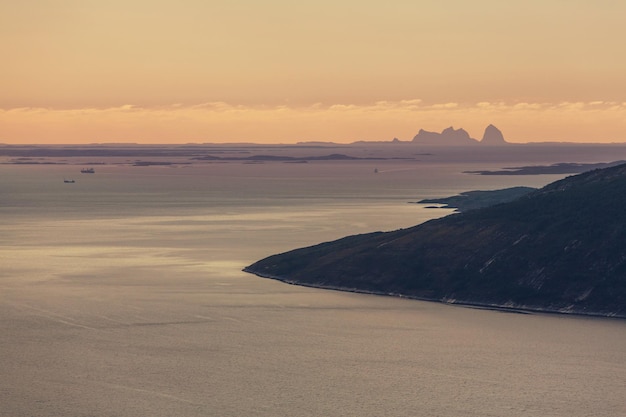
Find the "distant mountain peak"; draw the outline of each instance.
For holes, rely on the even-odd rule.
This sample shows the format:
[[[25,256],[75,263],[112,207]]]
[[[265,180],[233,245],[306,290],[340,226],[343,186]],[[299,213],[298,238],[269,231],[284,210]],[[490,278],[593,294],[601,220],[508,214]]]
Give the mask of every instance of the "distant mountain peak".
[[[480,142],[470,136],[468,132],[462,128],[456,129],[452,126],[444,129],[441,133],[428,131],[420,129],[417,135],[413,138],[413,142],[423,145],[441,145],[456,146],[473,145],[478,143],[486,145],[501,145],[507,143],[504,138],[501,131],[491,123],[485,130],[482,140]]]
[[[502,145],[507,143],[504,138],[502,132],[496,127],[492,123],[486,127],[482,139],[480,143],[487,145]]]
[[[467,131],[461,128],[455,129],[451,126],[442,131],[441,133],[427,131],[423,129],[420,129],[417,135],[413,138],[413,142],[419,143],[425,145],[454,145],[458,146],[476,144],[477,140],[470,137]]]

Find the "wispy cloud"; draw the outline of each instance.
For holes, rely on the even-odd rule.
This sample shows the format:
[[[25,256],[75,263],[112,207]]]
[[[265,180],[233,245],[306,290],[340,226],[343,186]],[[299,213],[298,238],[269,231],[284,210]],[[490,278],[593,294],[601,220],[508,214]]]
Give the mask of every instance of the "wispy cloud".
[[[336,103],[332,104],[314,103],[307,106],[250,106],[217,101],[189,105],[178,103],[148,107],[130,104],[104,108],[72,108],[64,109],[29,107],[0,109],[0,142],[35,142],[40,141],[73,142],[133,140],[151,142],[253,140],[271,142],[294,142],[300,140],[387,140],[395,136],[409,140],[419,129],[440,130],[451,125],[465,128],[475,137],[479,137],[487,124],[494,123],[501,128],[509,140],[520,141],[552,140],[593,141],[626,140],[626,102],[597,101],[583,102],[534,103],[526,102],[426,103],[418,98],[394,101],[379,101],[367,104]]]

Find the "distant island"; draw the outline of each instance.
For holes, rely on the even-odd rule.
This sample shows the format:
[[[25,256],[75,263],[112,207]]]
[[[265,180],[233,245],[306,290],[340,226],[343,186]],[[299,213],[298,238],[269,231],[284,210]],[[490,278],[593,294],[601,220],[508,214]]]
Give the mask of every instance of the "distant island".
[[[493,125],[490,124],[485,130],[482,139],[479,141],[470,137],[467,131],[461,128],[457,129],[450,127],[446,128],[440,133],[427,131],[420,129],[418,133],[412,140],[413,143],[428,146],[465,146],[478,144],[492,146],[499,146],[507,144],[501,131]]]
[[[406,229],[357,235],[268,257],[245,268],[246,272],[295,284],[350,291],[390,295],[492,308],[605,316],[626,318],[626,163],[618,166],[590,171],[555,182],[510,202],[449,216]]]
[[[505,168],[501,170],[494,171],[490,170],[472,171],[464,171],[464,173],[483,175],[531,175],[554,174],[567,174],[580,173],[594,169],[605,168],[622,164],[626,162],[626,161],[613,161],[615,162],[603,163],[560,163],[549,165],[539,165]]]
[[[391,158],[379,157],[355,157],[342,154],[328,154],[330,155],[310,156],[304,156],[298,157],[294,156],[260,155],[256,155],[245,157],[219,157],[211,155],[191,158],[193,160],[229,161],[254,161],[261,162],[265,161],[270,162],[297,162],[320,161],[340,161],[363,160],[375,160],[398,159],[415,159],[413,158],[403,158],[395,157]]]
[[[423,145],[419,142],[394,140],[383,142],[358,142],[347,144],[308,145],[304,144],[229,144],[139,145],[135,144],[121,145],[90,144],[86,145],[0,145],[0,165],[70,165],[83,166],[125,165],[139,168],[150,167],[173,168],[226,163],[243,164],[290,164],[295,167],[308,165],[349,164],[355,167],[363,166],[363,172],[377,172],[383,175],[388,171],[385,166],[397,161],[419,165],[472,162],[462,168],[467,174],[480,175],[531,175],[579,173],[590,169],[610,166],[626,160],[626,144],[506,144],[502,146],[482,145],[483,142],[498,143],[500,135],[497,128],[488,126],[480,142],[470,138],[469,145],[456,146],[444,141],[438,145]],[[461,129],[450,128],[443,131],[454,131],[461,138],[466,136]],[[378,166],[368,164],[374,161]],[[442,139],[438,133],[434,136]]]

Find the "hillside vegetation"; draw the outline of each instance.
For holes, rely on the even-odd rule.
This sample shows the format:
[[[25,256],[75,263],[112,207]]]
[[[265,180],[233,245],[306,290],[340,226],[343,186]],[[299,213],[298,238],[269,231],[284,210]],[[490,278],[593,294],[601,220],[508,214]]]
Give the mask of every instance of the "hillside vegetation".
[[[449,216],[406,229],[351,236],[339,240],[268,257],[246,268],[248,272],[297,284],[346,290],[399,295],[432,300],[509,308],[626,317],[626,164],[610,168],[595,170],[558,181],[511,202]]]

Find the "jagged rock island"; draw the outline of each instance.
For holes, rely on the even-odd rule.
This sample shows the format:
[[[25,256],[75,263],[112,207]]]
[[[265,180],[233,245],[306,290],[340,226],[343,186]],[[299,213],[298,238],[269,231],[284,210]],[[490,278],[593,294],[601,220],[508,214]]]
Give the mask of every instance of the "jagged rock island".
[[[452,127],[445,128],[441,133],[428,131],[420,129],[418,133],[412,140],[413,143],[425,146],[469,146],[478,144],[492,146],[508,145],[501,131],[491,124],[485,129],[482,139],[479,141],[471,137],[464,128],[455,129]]]
[[[423,129],[420,129],[417,135],[413,138],[412,142],[417,144],[430,146],[437,145],[462,146],[477,144],[477,140],[470,137],[468,133],[463,128],[455,129],[452,127],[448,127],[440,133],[427,131]]]
[[[351,236],[341,239],[268,257],[249,266],[244,271],[295,284],[352,291],[394,295],[437,301],[502,308],[621,317],[626,317],[626,164],[595,170],[560,180],[511,202],[448,216],[405,229]]]
[[[497,146],[503,145],[507,144],[501,131],[496,127],[492,123],[486,127],[480,143],[484,145]]]

